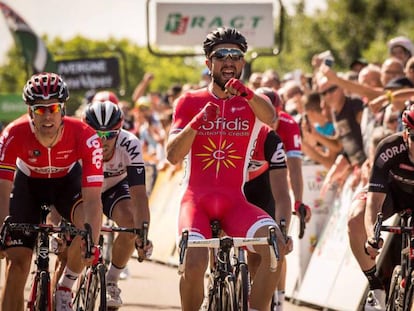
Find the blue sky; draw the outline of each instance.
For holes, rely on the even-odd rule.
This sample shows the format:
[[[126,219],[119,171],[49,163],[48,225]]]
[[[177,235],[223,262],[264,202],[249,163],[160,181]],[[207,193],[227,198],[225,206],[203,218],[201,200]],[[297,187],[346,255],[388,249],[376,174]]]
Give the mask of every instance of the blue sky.
[[[111,36],[118,38],[127,38],[135,42],[140,45],[146,45],[146,0],[58,0],[39,0],[35,1],[29,0],[0,0],[14,9],[29,25],[38,35],[46,34],[52,38],[58,36],[64,39],[68,39],[73,37],[77,34],[81,34],[86,37],[96,39],[104,39]],[[0,63],[4,62],[4,54],[10,47],[14,43],[3,17],[0,13]],[[310,13],[317,8],[324,8],[325,4],[325,0],[306,0],[307,4],[307,9]],[[292,4],[296,2],[295,0],[282,0],[288,11]]]

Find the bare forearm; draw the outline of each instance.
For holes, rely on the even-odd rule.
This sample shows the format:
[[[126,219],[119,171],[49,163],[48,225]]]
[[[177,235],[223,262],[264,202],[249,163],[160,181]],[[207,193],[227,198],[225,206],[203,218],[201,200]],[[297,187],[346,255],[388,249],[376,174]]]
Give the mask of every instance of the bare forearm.
[[[310,159],[319,164],[323,165],[326,169],[330,169],[330,168],[334,163],[336,158],[336,154],[333,154],[333,155],[329,152],[324,152],[311,146],[305,142],[302,142],[302,150]]]
[[[263,122],[267,124],[271,124],[274,120],[275,116],[275,111],[272,105],[266,101],[261,97],[255,94],[251,100],[250,99],[249,104],[258,119]]]
[[[170,163],[176,164],[183,160],[185,156],[189,153],[193,142],[197,134],[197,130],[192,129],[188,124],[180,133],[171,135],[169,137],[166,148],[167,158]]]
[[[292,192],[293,192],[295,201],[302,201],[303,191],[303,186],[302,165],[302,159],[300,158],[288,158],[287,161],[288,168],[289,174],[290,185]]]
[[[134,209],[134,222],[137,227],[141,227],[143,221],[150,222],[150,215],[148,202],[148,198],[146,193],[146,189],[145,185],[138,185],[130,187],[131,199],[132,208]]]
[[[10,195],[12,188],[12,182],[7,180],[4,180],[0,179],[0,203],[1,201],[0,208],[0,225],[9,214],[9,209]]]

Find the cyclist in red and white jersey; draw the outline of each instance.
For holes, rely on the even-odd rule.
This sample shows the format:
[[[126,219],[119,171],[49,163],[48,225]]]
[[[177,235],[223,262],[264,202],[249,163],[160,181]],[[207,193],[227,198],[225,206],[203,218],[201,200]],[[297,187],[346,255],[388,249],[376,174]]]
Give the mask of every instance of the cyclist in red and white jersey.
[[[249,181],[245,184],[244,189],[248,201],[260,207],[268,213],[279,223],[283,218],[286,222],[286,227],[288,230],[290,224],[292,204],[289,195],[289,189],[292,190],[294,201],[294,208],[297,212],[301,205],[306,210],[305,221],[309,221],[311,217],[311,211],[309,207],[302,203],[303,190],[302,159],[300,128],[292,116],[281,110],[281,101],[277,92],[270,88],[266,87],[261,87],[255,91],[270,101],[274,107],[277,115],[271,127],[263,126],[259,134],[254,153],[249,165]],[[286,258],[282,263],[281,273],[276,295],[276,310],[282,310],[283,305],[286,275]],[[257,263],[258,259],[253,255],[249,254],[249,268],[253,268]],[[293,248],[292,241],[289,237],[288,242],[288,252]],[[287,174],[288,177],[285,185],[285,178],[283,174]],[[282,169],[287,167],[287,172]],[[279,140],[274,137],[280,137]]]
[[[274,109],[268,102],[248,88],[239,80],[245,62],[244,57],[247,47],[245,37],[234,28],[219,28],[208,34],[204,42],[204,50],[206,57],[206,63],[212,75],[212,81],[206,88],[187,92],[176,100],[173,121],[167,145],[167,159],[174,165],[185,158],[186,171],[179,215],[179,235],[183,229],[188,229],[190,239],[202,239],[211,237],[210,221],[217,218],[220,222],[223,230],[230,236],[249,237],[265,237],[268,233],[268,226],[276,226],[274,220],[261,209],[247,202],[242,190],[246,177],[247,167],[254,144],[263,122],[270,123],[274,117]],[[208,262],[208,250],[191,248],[187,252],[184,273],[180,281],[180,291],[183,310],[199,310],[204,296],[204,275]],[[270,254],[268,245],[249,249],[260,254],[262,260],[252,284],[250,303],[251,310],[268,310],[277,281],[275,273],[270,271]],[[281,234],[278,230],[279,243],[282,248],[284,242]]]
[[[94,130],[79,120],[65,116],[65,104],[69,96],[65,82],[56,73],[40,73],[32,76],[23,88],[23,98],[28,107],[28,114],[21,117],[7,126],[0,138],[0,201],[4,203],[0,207],[0,218],[1,222],[7,215],[12,215],[12,222],[29,223],[40,223],[40,204],[53,204],[60,214],[82,228],[85,223],[90,223],[93,233],[93,241],[97,243],[101,224],[102,207],[100,197],[103,178],[101,141]],[[24,288],[30,268],[33,248],[36,236],[12,232],[5,253],[9,261],[2,298],[2,310],[22,310],[24,301]],[[72,310],[72,298],[71,287],[85,264],[81,258],[80,238],[76,237],[69,249],[69,259],[55,295],[56,303],[56,310]]]
[[[119,106],[110,99],[98,97],[93,99],[92,104],[87,107],[84,114],[84,121],[95,129],[102,141],[104,168],[104,183],[102,189],[103,212],[108,218],[112,219],[121,227],[133,228],[141,227],[143,220],[149,223],[150,217],[145,181],[145,169],[140,140],[129,131],[122,129],[123,113]],[[121,273],[132,255],[136,244],[140,245],[141,241],[136,241],[136,235],[125,233],[117,235],[113,243],[111,261],[107,274],[107,307],[118,308],[122,305],[120,290],[117,285]],[[145,246],[146,256],[150,256],[152,244]]]

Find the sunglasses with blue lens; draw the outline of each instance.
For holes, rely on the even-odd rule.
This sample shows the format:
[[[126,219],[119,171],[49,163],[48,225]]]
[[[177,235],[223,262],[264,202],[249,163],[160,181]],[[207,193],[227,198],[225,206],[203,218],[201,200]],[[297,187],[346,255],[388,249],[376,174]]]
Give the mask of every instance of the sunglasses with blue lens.
[[[234,48],[221,48],[216,50],[210,55],[210,58],[213,58],[217,60],[223,60],[228,58],[229,57],[234,61],[238,61],[244,58],[244,54],[241,50]]]

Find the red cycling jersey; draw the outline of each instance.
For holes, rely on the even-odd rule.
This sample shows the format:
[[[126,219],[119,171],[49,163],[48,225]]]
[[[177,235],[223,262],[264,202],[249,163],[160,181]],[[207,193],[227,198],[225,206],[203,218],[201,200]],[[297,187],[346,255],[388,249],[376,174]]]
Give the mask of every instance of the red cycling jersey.
[[[302,157],[300,127],[292,116],[287,113],[283,111],[280,111],[278,116],[279,122],[276,131],[279,136],[283,142],[287,158],[288,157]]]
[[[0,179],[13,180],[16,167],[26,175],[33,178],[57,178],[66,176],[78,160],[82,165],[82,187],[89,187],[101,186],[103,181],[102,165],[102,152],[101,143],[95,131],[86,124],[74,118],[67,117],[63,117],[64,126],[62,136],[59,142],[51,148],[47,148],[40,144],[36,138],[32,121],[28,115],[24,115],[7,126],[0,137]]]
[[[201,127],[198,131],[189,153],[186,157],[185,192],[182,197],[180,213],[179,228],[180,234],[183,229],[190,229],[190,235],[202,238],[207,238],[211,236],[210,222],[213,218],[220,220],[222,227],[226,233],[232,236],[252,236],[257,228],[263,225],[274,225],[273,220],[264,212],[252,204],[248,203],[242,191],[243,185],[246,180],[248,163],[252,154],[257,136],[263,123],[256,118],[246,99],[239,96],[235,96],[224,99],[218,98],[205,89],[185,93],[179,98],[175,108],[171,134],[177,133],[185,127],[199,111],[201,111],[208,101],[215,103],[220,107],[220,115],[215,121]]]

